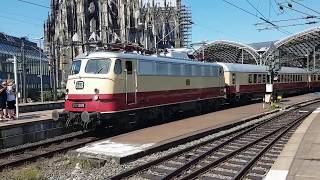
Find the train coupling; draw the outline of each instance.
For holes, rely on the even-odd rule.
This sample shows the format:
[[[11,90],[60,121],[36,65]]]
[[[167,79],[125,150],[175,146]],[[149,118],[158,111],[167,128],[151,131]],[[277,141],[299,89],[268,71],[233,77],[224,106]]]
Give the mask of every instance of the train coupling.
[[[83,125],[83,126],[85,129],[89,129],[89,125],[90,123],[92,127],[93,127],[100,124],[100,113],[96,112],[90,112],[90,113],[86,111],[85,111],[81,113],[81,118]]]

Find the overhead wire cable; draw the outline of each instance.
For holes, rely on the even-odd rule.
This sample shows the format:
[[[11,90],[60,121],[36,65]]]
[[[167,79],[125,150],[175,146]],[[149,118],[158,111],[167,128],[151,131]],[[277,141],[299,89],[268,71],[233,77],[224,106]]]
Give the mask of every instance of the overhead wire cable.
[[[318,14],[320,14],[320,12],[313,9],[305,5],[294,0],[291,1],[303,7],[305,7],[305,8],[310,10]]]
[[[50,9],[50,7],[36,3],[24,0],[16,0],[18,1],[29,4],[36,6],[45,8]]]
[[[25,21],[24,21],[10,17],[5,16],[1,15],[0,14],[0,18],[1,18],[13,21],[22,23],[26,24],[30,24],[28,25],[32,24],[38,26],[39,25],[43,26],[40,24],[32,23]]]
[[[298,26],[307,25],[316,24],[320,22],[320,21],[310,21],[312,22],[300,23],[295,24],[283,25],[278,26],[280,27],[291,27]],[[275,28],[271,26],[272,27],[261,28],[256,30],[262,31],[263,30],[271,30]]]
[[[232,6],[236,7],[238,9],[242,10],[243,12],[247,12],[246,13],[251,15],[261,20],[265,21],[265,22],[270,24],[276,27],[278,25],[276,25],[272,23],[266,19],[262,17],[256,15],[250,12],[249,11],[242,8],[226,0],[221,0],[231,5]],[[284,30],[285,31],[276,28],[277,30],[283,33],[288,35],[293,34],[288,31]]]
[[[312,15],[301,11],[293,8],[291,7],[285,6],[287,5],[281,5],[279,2],[278,6],[284,7],[290,10],[303,14],[308,16],[312,16]]]
[[[298,20],[313,19],[320,19],[320,16],[308,16],[299,18],[285,19],[279,20],[269,21],[273,23],[282,22],[294,21]],[[267,23],[265,22],[262,22],[258,23],[253,24],[255,25],[262,25]]]

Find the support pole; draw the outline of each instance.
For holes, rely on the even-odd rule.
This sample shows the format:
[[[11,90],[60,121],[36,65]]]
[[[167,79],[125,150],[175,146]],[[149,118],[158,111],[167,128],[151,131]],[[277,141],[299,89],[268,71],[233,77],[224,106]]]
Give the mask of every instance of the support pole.
[[[39,38],[39,52],[40,60],[39,65],[40,63],[40,74],[39,72],[40,76],[40,85],[41,91],[40,89],[41,93],[41,102],[45,101],[43,99],[43,80],[42,65],[42,56],[41,52],[42,54],[41,49],[41,38]]]
[[[14,77],[16,88],[16,90],[20,89],[18,87],[19,82],[18,84],[18,75],[17,70],[18,72],[17,67],[17,58],[18,57],[14,56],[14,62],[13,60],[14,66]],[[18,120],[19,116],[19,98],[17,93],[16,98],[16,117]]]
[[[314,45],[313,50],[313,71],[315,71],[316,67],[316,48]]]

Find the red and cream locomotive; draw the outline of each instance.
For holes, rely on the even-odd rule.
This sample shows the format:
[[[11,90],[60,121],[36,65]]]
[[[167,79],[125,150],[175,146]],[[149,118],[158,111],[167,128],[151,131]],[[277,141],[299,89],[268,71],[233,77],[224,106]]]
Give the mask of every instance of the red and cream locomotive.
[[[212,108],[217,104],[221,104],[225,99],[225,83],[223,69],[220,65],[213,63],[208,63],[176,58],[150,55],[150,56],[143,55],[136,53],[114,52],[101,51],[103,52],[93,52],[86,56],[75,60],[72,65],[71,74],[69,75],[66,90],[67,94],[65,100],[65,111],[61,113],[54,112],[54,119],[62,118],[66,120],[69,125],[78,124],[85,128],[96,126],[107,126],[111,125],[124,126],[130,126],[130,124],[142,123],[150,119],[160,119],[182,111],[208,109]]]
[[[170,57],[170,53],[165,56],[151,55],[143,55],[136,53],[101,51],[97,51],[88,54],[73,61],[70,75],[69,75],[66,89],[65,108],[63,112],[53,112],[53,119],[64,119],[67,125],[79,125],[84,128],[115,126],[127,127],[155,119],[162,120],[176,113],[187,111],[208,111],[225,102],[229,102],[263,97],[268,78],[266,67],[247,64],[213,63],[194,61],[186,57],[182,58]],[[279,71],[278,80],[275,84],[274,88],[278,93],[287,94],[303,92],[320,87],[318,83],[320,76],[310,75],[305,69],[284,67]]]

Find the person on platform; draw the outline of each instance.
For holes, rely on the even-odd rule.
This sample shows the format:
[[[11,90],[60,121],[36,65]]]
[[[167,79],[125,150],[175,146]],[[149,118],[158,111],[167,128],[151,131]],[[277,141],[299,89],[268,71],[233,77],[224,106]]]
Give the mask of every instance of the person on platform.
[[[3,81],[0,86],[0,121],[3,121],[4,119],[4,114],[6,109],[7,103],[6,105],[7,98],[7,94],[6,89],[7,91],[6,81]]]
[[[13,80],[8,80],[7,89],[6,88],[7,96],[7,109],[8,109],[7,111],[9,119],[13,120],[14,118],[14,114],[16,101],[14,100],[16,100],[16,96],[15,95],[16,91],[15,84]]]

